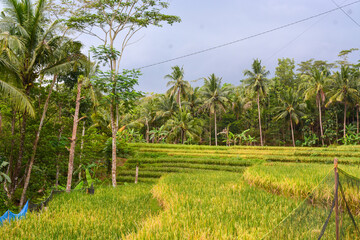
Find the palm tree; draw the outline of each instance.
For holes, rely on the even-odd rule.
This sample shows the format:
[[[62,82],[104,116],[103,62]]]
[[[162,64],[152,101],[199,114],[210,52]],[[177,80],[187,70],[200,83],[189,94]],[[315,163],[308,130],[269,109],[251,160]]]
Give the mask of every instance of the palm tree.
[[[181,108],[181,96],[185,96],[187,94],[191,91],[191,87],[188,81],[183,80],[184,75],[184,71],[182,66],[181,69],[179,66],[175,66],[173,67],[172,68],[173,72],[172,73],[165,76],[165,79],[170,79],[170,80],[167,84],[168,88],[170,86],[172,87],[166,92],[171,96],[175,96],[176,94],[176,101],[179,105],[180,110]]]
[[[236,119],[239,120],[240,116],[241,113],[251,107],[251,101],[248,100],[245,96],[245,89],[241,87],[238,87],[234,89],[234,93],[231,97],[232,110],[233,110],[236,116]]]
[[[202,101],[200,97],[200,88],[198,87],[196,87],[190,91],[187,97],[187,101],[184,102],[184,105],[186,105],[194,117],[196,115],[198,111],[197,112],[198,106],[200,106],[202,102]]]
[[[219,78],[214,75],[216,74],[211,74],[208,78],[204,78],[204,85],[202,89],[201,90],[201,94],[204,102],[202,108],[208,109],[210,114],[210,119],[212,114],[214,114],[214,120],[215,142],[216,147],[217,145],[217,110],[225,112],[226,110],[226,105],[229,101],[228,97],[230,92],[230,88],[226,86],[222,86],[221,82],[222,78]],[[210,130],[210,134],[211,136],[211,132]]]
[[[24,92],[8,83],[4,81],[0,80],[0,94],[3,96],[8,96],[10,103],[16,108],[14,109],[18,109],[22,112],[27,112],[30,116],[34,117],[35,116],[35,112],[31,103],[28,97]]]
[[[313,96],[315,95],[316,97],[316,104],[318,108],[319,114],[319,121],[321,137],[322,144],[324,147],[324,139],[322,121],[322,110],[321,106],[325,101],[325,91],[324,89],[329,79],[328,77],[329,73],[327,69],[323,69],[322,71],[315,67],[314,67],[310,70],[309,74],[305,75],[302,76],[305,81],[304,85],[305,91],[305,100],[307,100]]]
[[[343,134],[344,140],[346,136],[346,123],[347,107],[351,104],[357,102],[359,98],[359,93],[356,88],[355,75],[351,73],[351,69],[347,66],[341,66],[341,72],[336,71],[334,78],[332,79],[331,90],[329,93],[331,97],[330,96],[329,102],[325,105],[327,106],[334,102],[340,102],[344,104],[344,117]]]
[[[189,111],[185,111],[180,110],[180,112],[172,118],[167,121],[165,125],[170,137],[177,138],[180,134],[180,140],[183,145],[187,139],[197,139],[200,137],[202,129],[202,123],[200,119],[198,118],[194,118]]]
[[[126,126],[130,128],[135,127],[145,127],[145,138],[147,143],[149,143],[150,135],[150,127],[152,127],[152,125],[156,120],[158,118],[157,114],[156,107],[158,103],[157,100],[157,96],[149,96],[142,99],[142,102],[140,107],[140,111],[137,116],[135,120],[128,123]]]
[[[260,140],[261,146],[263,146],[262,129],[261,122],[260,101],[260,97],[262,97],[266,95],[267,91],[267,86],[269,81],[266,77],[271,73],[268,71],[266,71],[265,67],[261,65],[261,61],[257,59],[255,59],[252,65],[252,71],[250,70],[245,70],[243,75],[248,77],[248,78],[244,80],[245,86],[246,85],[249,92],[251,93],[255,93],[256,94],[256,98],[258,109],[259,130],[260,132]]]
[[[156,113],[157,119],[166,119],[166,120],[174,116],[178,109],[175,99],[173,95],[160,95],[159,100],[159,101],[156,106],[157,110]]]
[[[56,35],[57,21],[48,26],[46,24],[48,20],[45,15],[46,4],[46,0],[38,0],[35,6],[31,0],[4,0],[3,2],[6,6],[5,10],[0,17],[0,43],[2,47],[0,51],[0,62],[10,79],[14,80],[18,86],[25,90],[25,94],[29,96],[35,82],[40,76],[51,75],[55,75],[60,71],[66,69],[71,69],[73,66],[73,57],[68,54],[63,54],[63,48],[61,47],[67,40],[65,37]],[[18,180],[24,155],[27,114],[24,112],[20,129],[19,153],[13,174],[11,174],[12,180],[12,186],[10,191],[13,193],[18,185]]]
[[[279,97],[280,102],[284,105],[275,108],[275,109],[278,113],[276,117],[273,119],[278,120],[288,118],[290,123],[291,129],[291,133],[293,145],[294,148],[295,146],[294,131],[293,122],[298,125],[300,117],[304,115],[305,114],[301,111],[305,106],[305,104],[301,102],[301,98],[299,93],[298,91],[294,92],[293,88],[288,88],[287,90],[282,93]]]

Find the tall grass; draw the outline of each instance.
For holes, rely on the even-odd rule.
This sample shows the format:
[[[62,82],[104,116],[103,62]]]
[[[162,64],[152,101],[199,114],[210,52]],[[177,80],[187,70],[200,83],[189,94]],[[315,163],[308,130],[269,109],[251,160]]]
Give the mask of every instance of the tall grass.
[[[201,172],[194,174],[171,174],[161,178],[152,191],[154,195],[161,201],[164,207],[164,211],[159,215],[146,221],[142,229],[136,233],[130,234],[126,239],[259,239],[273,227],[293,209],[298,204],[296,200],[270,194],[268,192],[251,187],[242,181],[242,174],[226,172]]]
[[[1,239],[105,239],[119,239],[123,238],[127,235],[140,229],[144,220],[152,216],[157,214],[160,208],[157,202],[152,196],[150,192],[152,185],[144,184],[121,186],[116,188],[108,187],[99,188],[95,190],[95,195],[88,195],[79,192],[57,195],[50,203],[48,210],[37,213],[28,213],[26,218],[0,227],[0,233]]]
[[[293,163],[266,163],[262,165],[257,165],[246,169],[244,173],[244,179],[251,185],[262,188],[268,191],[276,194],[284,196],[306,198],[321,182],[321,186],[318,187],[313,195],[314,200],[325,200],[332,201],[332,197],[335,183],[334,176],[333,165],[329,164],[315,164]],[[359,180],[358,185],[352,186],[343,175],[340,175],[340,180],[346,188],[345,193],[347,200],[351,205],[358,206],[360,203],[360,193],[358,189],[360,182]],[[360,176],[360,170],[359,166],[345,165],[340,165],[341,169],[355,176]],[[360,209],[356,206],[358,214],[360,213]],[[325,179],[324,179],[327,175],[329,176]]]

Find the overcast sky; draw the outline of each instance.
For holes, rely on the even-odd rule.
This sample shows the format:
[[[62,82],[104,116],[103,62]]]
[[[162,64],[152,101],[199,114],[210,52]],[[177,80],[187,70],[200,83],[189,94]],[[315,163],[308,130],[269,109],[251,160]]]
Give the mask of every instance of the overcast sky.
[[[181,17],[182,22],[160,28],[151,27],[140,32],[134,38],[135,43],[126,49],[122,63],[123,68],[136,68],[173,58],[239,39],[290,23],[335,8],[333,1],[340,5],[351,3],[356,0],[256,0],[250,1],[220,0],[171,0],[170,8],[166,10],[166,14],[173,14]],[[212,72],[223,78],[223,82],[238,85],[243,77],[243,69],[250,69],[254,58],[259,58],[273,75],[279,58],[293,58],[296,63],[310,59],[334,61],[338,60],[337,54],[343,49],[360,48],[360,27],[350,20],[342,11],[338,10],[327,15],[264,35],[211,51],[171,62],[143,69],[138,89],[147,92],[163,92],[167,89],[164,75],[171,73],[171,67],[175,65],[183,66],[185,71],[185,79],[191,81],[209,76]],[[360,24],[360,2],[343,9]],[[87,36],[79,38],[87,47],[98,44],[95,40]],[[357,62],[360,58],[360,51],[350,55],[350,61]],[[192,85],[201,85],[203,81],[198,81]]]

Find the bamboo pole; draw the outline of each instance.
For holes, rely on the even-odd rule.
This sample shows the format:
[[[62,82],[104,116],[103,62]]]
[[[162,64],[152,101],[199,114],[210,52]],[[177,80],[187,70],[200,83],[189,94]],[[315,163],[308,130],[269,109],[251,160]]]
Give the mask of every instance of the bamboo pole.
[[[338,168],[338,159],[336,158],[334,158],[334,164],[335,182],[335,212],[336,232],[336,240],[338,240],[340,239],[339,226],[339,219],[338,202],[338,185],[339,181]]]

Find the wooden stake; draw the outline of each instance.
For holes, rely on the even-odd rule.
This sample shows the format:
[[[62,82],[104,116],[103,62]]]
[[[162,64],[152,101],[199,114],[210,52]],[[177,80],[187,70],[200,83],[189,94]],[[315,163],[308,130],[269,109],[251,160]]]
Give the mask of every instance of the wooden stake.
[[[138,177],[139,167],[137,164],[136,169],[135,182],[136,185],[138,182]]]
[[[338,170],[338,159],[336,158],[334,158],[334,164],[335,182],[335,212],[336,232],[336,240],[338,240],[340,239],[339,226],[339,219],[338,202],[338,185],[339,181]]]

